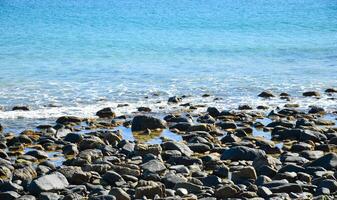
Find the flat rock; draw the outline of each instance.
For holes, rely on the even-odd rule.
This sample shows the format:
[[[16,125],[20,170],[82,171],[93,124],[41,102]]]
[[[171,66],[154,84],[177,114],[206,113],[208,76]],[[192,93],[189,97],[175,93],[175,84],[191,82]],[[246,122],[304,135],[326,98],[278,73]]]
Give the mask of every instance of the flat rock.
[[[47,175],[42,176],[34,180],[29,184],[28,189],[32,194],[39,194],[42,192],[46,192],[62,190],[69,186],[69,184],[65,176],[62,174],[58,172],[55,172],[55,173]]]
[[[151,160],[141,165],[141,167],[144,171],[148,171],[152,173],[161,173],[165,171],[166,169],[165,165],[161,162],[158,160],[154,160],[156,159],[152,160]]]
[[[221,160],[230,160],[234,161],[243,160],[249,160],[253,161],[256,158],[260,156],[264,156],[265,154],[265,152],[261,150],[248,147],[244,146],[237,146],[235,147],[231,147],[231,148],[224,151],[221,156]]]
[[[193,151],[185,144],[181,142],[177,142],[169,141],[170,142],[166,142],[162,143],[162,148],[165,150],[177,150],[181,152],[183,154],[181,155],[190,156],[193,154]]]

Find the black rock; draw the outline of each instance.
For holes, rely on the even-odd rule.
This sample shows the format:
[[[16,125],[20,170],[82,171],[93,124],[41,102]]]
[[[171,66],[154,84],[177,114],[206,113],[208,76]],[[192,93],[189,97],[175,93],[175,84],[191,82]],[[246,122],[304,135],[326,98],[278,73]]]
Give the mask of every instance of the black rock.
[[[23,111],[29,111],[30,110],[28,106],[15,106],[11,109],[14,111],[18,111],[16,110]]]
[[[106,172],[103,176],[104,181],[105,181],[111,185],[114,186],[118,187],[124,184],[125,182],[123,178],[117,173],[114,171],[110,171]]]
[[[252,148],[243,146],[237,146],[235,147],[231,147],[230,149],[226,149],[222,154],[221,156],[221,160],[230,160],[234,161],[243,160],[249,160],[253,161],[256,157],[263,156],[265,156],[265,152],[262,150]]]
[[[209,114],[210,115],[213,117],[218,117],[220,114],[220,112],[217,108],[213,107],[208,107],[207,111]]]
[[[56,120],[56,123],[63,124],[74,123],[78,123],[82,122],[82,119],[77,117],[71,116],[63,116],[59,118]]]
[[[1,192],[0,195],[0,199],[7,200],[14,200],[19,198],[20,196],[21,195],[16,192],[12,191],[8,191],[6,192]]]
[[[178,103],[182,101],[182,98],[181,97],[173,96],[174,97],[170,97],[168,100],[169,103]]]
[[[170,141],[162,143],[162,146],[163,150],[176,150],[180,151],[183,155],[190,156],[193,154],[193,151],[185,144],[181,142],[177,142]]]
[[[73,143],[79,143],[83,140],[83,136],[81,134],[75,133],[70,133],[66,135],[64,139],[65,141]]]
[[[306,97],[314,97],[312,96],[319,97],[320,95],[320,93],[316,91],[307,91],[309,92],[304,92],[302,95]]]
[[[336,169],[337,165],[337,154],[335,153],[329,153],[315,160],[307,165],[307,167],[322,167],[328,170],[331,170]]]
[[[132,131],[143,131],[148,129],[152,130],[153,129],[162,129],[166,128],[166,123],[163,121],[159,119],[153,117],[141,115],[139,116],[135,116],[132,121]]]
[[[96,114],[99,118],[115,118],[116,116],[115,112],[113,112],[112,108],[108,107],[106,108],[104,108],[98,111]]]
[[[258,96],[259,97],[267,98],[276,97],[270,92],[272,91],[265,91],[261,92]]]

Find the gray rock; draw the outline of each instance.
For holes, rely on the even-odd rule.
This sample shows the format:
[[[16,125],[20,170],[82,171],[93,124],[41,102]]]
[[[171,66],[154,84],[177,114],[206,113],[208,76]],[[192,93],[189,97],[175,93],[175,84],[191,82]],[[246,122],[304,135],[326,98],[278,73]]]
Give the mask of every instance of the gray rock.
[[[154,160],[156,159],[152,160],[151,160],[141,165],[141,168],[145,171],[147,171],[153,173],[161,173],[165,171],[166,169],[165,165],[161,162],[158,160]]]
[[[113,186],[118,186],[116,187],[123,185],[125,182],[123,178],[117,173],[113,171],[109,171],[107,172],[103,175],[103,179],[108,183]]]
[[[28,152],[27,151],[26,155],[29,155],[34,157],[38,159],[47,159],[49,157],[47,153],[43,151],[37,150],[33,150]]]
[[[151,181],[140,181],[137,186],[135,192],[135,198],[139,199],[145,197],[152,199],[156,196],[163,197],[165,193],[165,191],[163,185],[160,183],[155,182]]]
[[[57,200],[61,199],[61,196],[56,193],[48,192],[42,192],[39,196],[39,200]]]
[[[229,198],[236,197],[240,191],[240,190],[237,186],[233,185],[226,185],[216,189],[214,193],[215,196],[219,199]]]
[[[260,187],[258,187],[258,189],[257,193],[260,197],[265,198],[266,198],[273,194],[270,190],[269,188],[262,186]]]
[[[182,188],[186,189],[189,193],[200,193],[201,189],[202,191],[202,186],[197,185],[193,183],[187,182],[179,182],[175,185],[174,189],[177,190],[178,188]]]
[[[240,169],[237,171],[232,172],[232,179],[235,183],[236,182],[240,180],[252,179],[255,180],[257,179],[257,175],[255,169],[253,167],[247,166],[249,167],[245,167],[241,169]]]
[[[31,195],[24,195],[20,197],[16,200],[36,200],[35,196]]]
[[[307,167],[322,167],[328,170],[331,170],[336,169],[337,165],[337,154],[335,153],[329,153],[315,160],[307,165]]]
[[[193,154],[193,151],[185,144],[181,142],[177,142],[169,141],[170,142],[166,142],[162,143],[162,148],[165,150],[177,150],[181,152],[183,154],[181,155],[190,156]]]
[[[39,194],[42,192],[48,192],[62,190],[69,186],[69,184],[65,176],[62,174],[58,172],[55,172],[55,173],[47,175],[42,176],[34,180],[29,184],[28,189],[32,194]]]
[[[116,197],[116,199],[121,200],[131,200],[131,198],[128,193],[126,193],[123,189],[119,188],[118,188],[114,187],[116,188],[112,188],[109,193],[110,194]]]

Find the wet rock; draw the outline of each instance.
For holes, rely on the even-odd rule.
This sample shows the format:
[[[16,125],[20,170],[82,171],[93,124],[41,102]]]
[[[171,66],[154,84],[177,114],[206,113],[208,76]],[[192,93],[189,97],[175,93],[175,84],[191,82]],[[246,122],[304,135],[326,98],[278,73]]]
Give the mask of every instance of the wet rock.
[[[12,111],[29,111],[30,110],[28,106],[14,106],[12,109]]]
[[[0,123],[0,133],[3,132],[4,128]]]
[[[222,153],[221,157],[221,160],[230,160],[234,161],[243,160],[249,160],[253,161],[256,157],[263,156],[265,155],[265,152],[261,150],[243,146],[238,146],[234,147],[229,148],[231,149],[227,149]]]
[[[306,91],[308,92],[304,92],[302,95],[306,97],[319,97],[320,95],[320,93],[316,91]]]
[[[333,88],[329,88],[324,91],[327,93],[337,93],[337,89]]]
[[[77,117],[71,116],[63,116],[59,118],[56,121],[56,123],[61,124],[66,124],[73,123],[77,124],[83,121],[82,120],[82,119]]]
[[[229,132],[228,134],[227,132],[227,135],[221,139],[222,144],[223,143],[227,143],[240,142],[241,140],[240,138],[233,134]]]
[[[193,151],[185,144],[181,142],[177,142],[169,141],[170,142],[166,142],[162,143],[162,146],[163,150],[176,150],[182,153],[182,155],[189,156],[191,156],[193,153]]]
[[[123,189],[119,188],[118,188],[114,187],[116,188],[112,188],[109,193],[110,194],[116,197],[116,199],[121,200],[131,200],[131,198],[128,193],[126,193]]]
[[[46,192],[62,190],[69,186],[69,184],[65,176],[62,174],[58,172],[54,172],[53,174],[45,175],[38,178],[34,180],[29,184],[28,189],[32,194],[39,194],[42,192]]]
[[[216,118],[216,117],[220,116],[220,112],[217,108],[213,107],[208,107],[207,111],[210,116],[211,114],[211,116]]]
[[[252,110],[252,107],[248,105],[240,105],[238,108],[238,110]]]
[[[100,118],[115,118],[116,116],[115,112],[111,109],[113,108],[108,107],[106,108],[104,108],[98,111],[97,110],[96,116],[98,116]]]
[[[335,180],[329,179],[325,179],[327,180],[323,180],[319,183],[318,188],[328,188],[331,193],[335,193],[337,190],[337,181]]]
[[[151,112],[152,110],[148,107],[139,107],[137,110],[140,112]]]
[[[161,162],[158,160],[151,160],[141,165],[141,168],[145,171],[147,171],[153,173],[161,173],[165,171],[166,169],[165,165]]]
[[[184,122],[188,123],[192,122],[191,119],[185,117],[173,115],[168,115],[164,117],[164,119],[166,122],[179,123],[186,123]]]
[[[27,151],[26,155],[29,155],[34,157],[38,159],[47,159],[49,157],[47,153],[43,151],[37,150],[33,150],[28,152]]]
[[[271,91],[265,91],[261,92],[258,96],[260,97],[267,98],[275,97],[272,93]]]
[[[133,118],[132,123],[132,131],[143,131],[149,129],[151,130],[156,129],[162,129],[166,128],[166,123],[163,121],[159,119],[152,117],[140,115]]]
[[[324,114],[325,112],[324,108],[319,107],[315,106],[312,106],[308,112],[310,114],[316,114],[321,113],[319,114]]]
[[[173,96],[174,97],[170,97],[168,100],[169,103],[179,103],[183,100],[182,99],[181,97]]]
[[[331,170],[336,168],[337,166],[337,157],[336,153],[329,153],[315,160],[307,165],[307,167],[322,167],[328,170]]]

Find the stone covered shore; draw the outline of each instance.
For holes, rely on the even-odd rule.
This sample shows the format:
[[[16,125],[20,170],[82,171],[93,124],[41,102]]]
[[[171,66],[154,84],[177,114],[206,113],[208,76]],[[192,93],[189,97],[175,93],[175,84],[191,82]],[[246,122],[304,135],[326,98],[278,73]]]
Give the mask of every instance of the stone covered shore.
[[[197,110],[203,105],[181,104],[181,97],[171,97],[168,101],[170,105],[185,107],[183,111],[175,112],[161,116],[151,112],[151,108],[139,107],[137,113],[117,116],[112,108],[105,108],[96,112],[97,118],[80,118],[72,116],[59,117],[54,125],[41,125],[33,130],[26,130],[19,134],[15,134],[4,131],[4,127],[0,125],[0,195],[0,199],[43,200],[77,200],[81,199],[100,200],[159,199],[259,199],[337,199],[337,129],[336,124],[337,110],[326,112],[323,107],[313,106],[305,110],[299,109],[299,105],[289,103],[276,108],[261,105],[256,108],[241,104],[236,110],[220,110],[214,107],[208,107],[204,113]],[[150,144],[141,139],[160,134],[164,128],[182,137],[182,141],[175,141],[169,138],[161,137],[162,142],[158,144]],[[133,141],[123,139],[123,134],[116,127],[130,128],[139,140]],[[278,95],[265,91],[257,96],[264,99],[275,98],[290,99],[289,95],[285,93]],[[304,98],[319,98],[319,92],[312,91],[303,93]],[[325,93],[336,94],[336,89],[327,89]],[[62,158],[62,162],[54,162],[55,157]],[[260,136],[267,134],[270,138]]]

